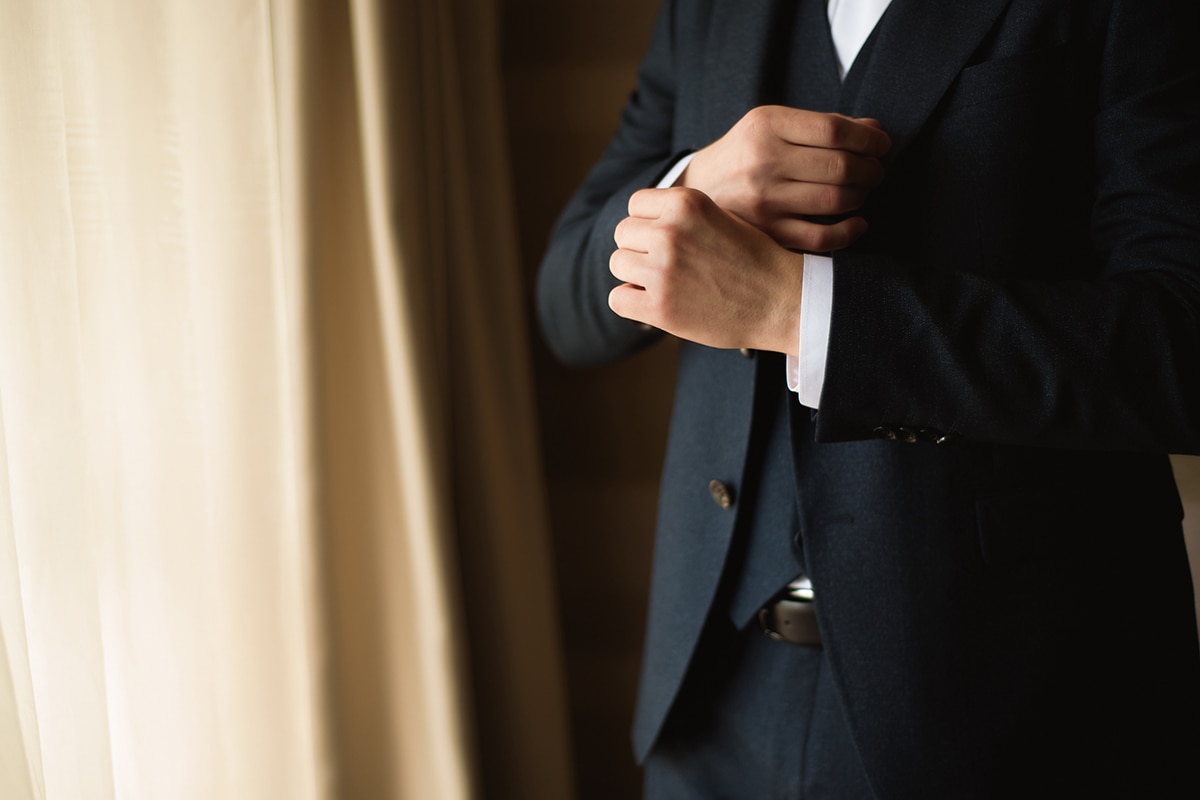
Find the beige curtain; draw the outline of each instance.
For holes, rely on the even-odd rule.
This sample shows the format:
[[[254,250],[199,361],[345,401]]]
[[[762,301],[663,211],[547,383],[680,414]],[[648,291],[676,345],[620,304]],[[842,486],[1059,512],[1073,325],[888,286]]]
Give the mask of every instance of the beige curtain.
[[[496,83],[495,23],[491,0],[160,0],[11,0],[0,4],[0,796],[7,798],[564,798],[572,796],[562,684],[520,292]]]

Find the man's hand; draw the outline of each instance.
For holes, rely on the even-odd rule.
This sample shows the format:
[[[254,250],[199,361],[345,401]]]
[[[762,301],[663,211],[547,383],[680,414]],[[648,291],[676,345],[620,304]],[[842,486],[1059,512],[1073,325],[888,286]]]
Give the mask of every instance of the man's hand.
[[[718,348],[751,348],[795,354],[798,348],[800,299],[803,276],[803,256],[783,248],[766,234],[716,204],[700,191],[678,188],[640,190],[629,199],[629,216],[615,228],[617,248],[610,260],[610,272],[624,283],[610,292],[609,307],[620,316],[651,325],[679,337]]]
[[[866,221],[855,216],[829,225],[810,221],[805,216],[843,215],[862,206],[869,191],[881,182],[884,172],[879,160],[890,148],[890,139],[875,120],[859,119],[780,106],[761,106],[751,110],[720,139],[696,153],[677,185],[703,191],[721,207],[738,215],[788,248],[819,253],[846,247],[866,231]]]
[[[884,175],[879,159],[890,149],[890,140],[875,121],[777,106],[764,106],[749,111],[725,136],[696,154],[675,188],[642,190],[631,197],[628,216],[614,231],[618,248],[610,260],[610,272],[624,283],[610,292],[609,305],[620,316],[639,321],[694,342],[720,348],[748,347],[797,355],[804,257],[790,250],[821,252],[845,248],[866,231],[866,221],[856,216],[828,225],[806,217],[847,214],[860,206]]]

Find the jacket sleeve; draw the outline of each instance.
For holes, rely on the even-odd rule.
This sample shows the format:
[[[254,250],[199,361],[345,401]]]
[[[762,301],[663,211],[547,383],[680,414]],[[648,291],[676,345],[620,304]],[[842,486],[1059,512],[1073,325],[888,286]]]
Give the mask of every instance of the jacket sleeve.
[[[1089,449],[1200,453],[1200,67],[1194,35],[1200,29],[1194,4],[1167,2],[1115,2],[1097,54],[1099,79],[1092,140],[1078,145],[1093,148],[1091,205],[1083,220],[1082,246],[1067,255],[1032,236],[1023,242],[1025,263],[1002,265],[984,275],[968,269],[921,270],[895,252],[848,252],[836,255],[830,345],[815,436],[823,442],[914,432],[949,433],[969,440]],[[1040,191],[1038,185],[1003,187],[1011,195]]]
[[[553,231],[537,277],[537,309],[543,337],[556,356],[568,364],[582,365],[604,363],[641,349],[656,340],[661,334],[615,315],[608,307],[608,294],[618,283],[608,270],[609,259],[616,246],[613,237],[615,226],[626,216],[629,197],[638,190],[654,185],[681,154],[673,154],[674,80],[672,15],[674,3],[666,2],[661,10],[647,53],[639,69],[637,84],[622,115],[620,126],[599,161],[563,211]]]

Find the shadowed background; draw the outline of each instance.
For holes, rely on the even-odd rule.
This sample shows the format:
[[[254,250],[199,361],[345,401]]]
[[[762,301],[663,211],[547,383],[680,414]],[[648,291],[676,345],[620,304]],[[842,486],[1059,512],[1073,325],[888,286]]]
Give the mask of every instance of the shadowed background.
[[[632,761],[629,732],[641,650],[658,483],[674,379],[675,349],[666,342],[621,363],[588,370],[567,369],[554,362],[531,322],[533,361],[549,502],[579,797],[588,800],[640,797],[640,771]],[[554,220],[612,135],[650,35],[658,3],[634,0],[568,3],[543,0],[506,0],[503,6],[502,51],[521,258],[530,299],[537,265]]]

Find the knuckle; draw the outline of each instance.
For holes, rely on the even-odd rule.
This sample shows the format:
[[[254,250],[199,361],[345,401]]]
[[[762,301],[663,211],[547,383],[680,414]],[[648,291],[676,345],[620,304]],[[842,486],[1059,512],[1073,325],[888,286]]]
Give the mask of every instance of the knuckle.
[[[687,188],[678,186],[662,189],[661,200],[661,208],[663,216],[669,214],[680,208],[683,201],[682,199],[690,190]]]
[[[811,135],[818,142],[832,144],[836,144],[838,137],[838,127],[836,123],[836,118],[826,114],[819,114],[810,118],[808,123]]]
[[[663,285],[671,285],[677,282],[684,267],[684,261],[679,255],[679,250],[675,245],[680,237],[675,232],[670,235],[670,244],[665,246],[653,263],[652,268],[657,282]]]
[[[746,125],[750,127],[756,127],[765,124],[769,124],[771,113],[770,107],[766,106],[756,106],[748,111],[744,114],[741,121]]]
[[[737,124],[740,133],[752,143],[758,143],[771,138],[774,134],[774,119],[775,115],[774,108],[770,106],[758,106],[748,111]]]
[[[864,198],[862,193],[846,186],[832,185],[825,185],[820,191],[818,201],[825,214],[841,214],[858,208]]]
[[[668,225],[661,226],[658,232],[660,250],[664,258],[669,262],[670,256],[677,248],[681,240],[681,233],[676,225],[666,224]]]
[[[743,170],[750,180],[761,183],[768,178],[776,157],[775,140],[765,137],[759,137],[748,143],[745,153]]]
[[[822,185],[818,191],[817,196],[817,202],[818,206],[823,213],[830,214],[840,213],[842,211],[843,199],[840,187],[832,185]]]
[[[650,313],[656,319],[661,321],[663,329],[677,328],[678,316],[677,303],[672,292],[663,291],[659,293],[650,300]]]
[[[825,252],[835,249],[839,246],[831,228],[825,225],[814,224],[807,227],[799,234],[804,241],[804,249],[816,252]]]
[[[850,167],[848,155],[841,151],[830,151],[825,162],[827,180],[831,183],[838,184],[844,183],[848,180],[850,173]]]
[[[676,204],[678,212],[684,215],[691,215],[697,213],[705,206],[707,199],[703,193],[695,189],[685,188],[682,188],[675,194]]]
[[[746,194],[741,203],[741,208],[745,217],[750,223],[761,227],[772,215],[773,205],[766,195],[760,192],[752,192]]]

